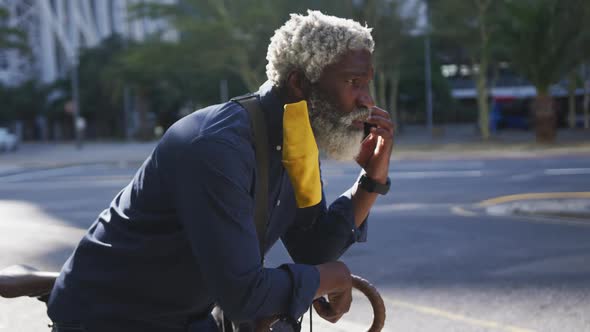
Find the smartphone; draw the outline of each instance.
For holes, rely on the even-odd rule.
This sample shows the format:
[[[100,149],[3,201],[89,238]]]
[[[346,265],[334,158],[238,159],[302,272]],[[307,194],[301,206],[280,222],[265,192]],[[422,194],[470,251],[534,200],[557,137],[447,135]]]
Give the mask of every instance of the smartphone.
[[[371,128],[376,127],[376,125],[375,124],[371,124],[366,122],[364,122],[364,133],[363,140],[367,138],[367,137],[370,133]]]

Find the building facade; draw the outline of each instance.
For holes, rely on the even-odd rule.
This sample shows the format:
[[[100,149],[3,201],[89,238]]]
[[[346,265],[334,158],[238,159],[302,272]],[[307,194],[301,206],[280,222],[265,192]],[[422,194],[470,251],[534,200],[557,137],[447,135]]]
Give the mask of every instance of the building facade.
[[[16,50],[5,50],[0,52],[0,82],[12,87],[32,78],[43,83],[50,83],[67,74],[72,65],[77,62],[78,50],[83,47],[92,47],[97,45],[104,39],[116,33],[124,37],[139,41],[155,31],[166,31],[163,36],[167,39],[176,39],[175,33],[165,21],[144,18],[132,19],[129,14],[129,7],[141,3],[149,2],[146,0],[0,0],[0,6],[9,11],[8,26],[25,31],[32,54],[32,57],[25,57]],[[174,3],[176,0],[148,0],[158,3]]]

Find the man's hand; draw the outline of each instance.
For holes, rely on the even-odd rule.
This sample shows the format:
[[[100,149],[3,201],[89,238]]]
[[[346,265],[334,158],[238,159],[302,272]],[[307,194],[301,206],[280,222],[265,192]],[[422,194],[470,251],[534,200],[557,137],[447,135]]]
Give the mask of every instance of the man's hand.
[[[323,318],[333,323],[337,322],[343,315],[349,311],[352,300],[352,278],[349,269],[341,262],[332,262],[323,264],[316,266],[320,274],[320,285],[316,293],[316,300],[313,305],[318,314]],[[328,300],[322,297],[327,295]]]
[[[328,300],[323,297],[319,298],[313,302],[313,306],[318,314],[319,316],[332,323],[337,323],[343,315],[349,311],[351,305],[352,299],[352,289],[348,289],[340,292],[336,292],[328,294]]]
[[[372,107],[370,115],[366,122],[375,126],[372,128],[370,133],[361,144],[360,152],[356,158],[357,163],[362,167],[370,178],[381,183],[385,183],[388,177],[389,163],[393,147],[394,124],[392,122],[388,112],[378,107]]]

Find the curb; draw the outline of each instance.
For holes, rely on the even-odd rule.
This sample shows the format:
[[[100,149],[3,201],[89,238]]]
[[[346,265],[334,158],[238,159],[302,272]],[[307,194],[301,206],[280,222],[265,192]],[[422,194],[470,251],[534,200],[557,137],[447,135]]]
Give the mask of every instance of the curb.
[[[117,165],[120,167],[128,167],[132,165],[140,166],[143,160],[122,160],[120,161],[111,161],[89,162],[78,162],[64,163],[54,164],[39,166],[23,166],[22,168],[15,170],[3,172],[0,172],[0,179],[6,177],[31,173],[50,170],[67,168],[81,166],[109,165]]]
[[[569,219],[586,220],[590,222],[590,212],[581,212],[559,211],[542,211],[534,212],[520,211],[516,210],[513,214],[523,216],[533,216],[550,217],[565,218]]]
[[[471,205],[460,205],[451,207],[451,212],[454,214],[467,217],[471,217],[480,215],[501,216],[541,217],[550,218],[573,219],[580,221],[589,221],[588,226],[590,226],[590,192],[555,192],[553,193],[528,193],[502,196],[485,200]],[[547,204],[569,206],[565,203],[568,201],[580,202],[581,207],[558,209],[549,207],[548,209]],[[539,203],[539,207],[532,207],[524,205],[536,202]],[[559,204],[561,200],[565,204]],[[523,204],[520,208],[518,204]],[[544,202],[546,206],[542,206]]]

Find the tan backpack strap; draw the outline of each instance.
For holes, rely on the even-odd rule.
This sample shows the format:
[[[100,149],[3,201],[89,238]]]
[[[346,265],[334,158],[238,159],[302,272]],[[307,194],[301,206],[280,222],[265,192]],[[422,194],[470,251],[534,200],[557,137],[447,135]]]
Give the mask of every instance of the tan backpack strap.
[[[232,100],[243,106],[249,113],[255,149],[256,161],[256,176],[255,199],[255,213],[254,218],[262,261],[264,259],[264,255],[266,248],[265,239],[268,220],[268,187],[269,159],[268,154],[269,150],[267,129],[266,118],[260,106],[260,101],[258,95],[252,95],[238,98]]]

